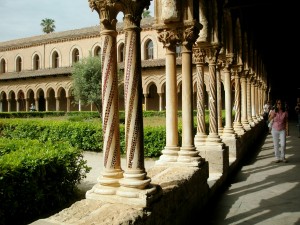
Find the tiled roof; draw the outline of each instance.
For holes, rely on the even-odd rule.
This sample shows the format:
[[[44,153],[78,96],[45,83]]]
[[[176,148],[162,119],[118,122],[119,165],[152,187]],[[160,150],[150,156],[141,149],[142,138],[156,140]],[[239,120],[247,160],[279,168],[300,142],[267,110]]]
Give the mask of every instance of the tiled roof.
[[[44,34],[30,37],[2,42],[0,42],[0,51],[29,47],[43,44],[59,42],[68,41],[76,39],[79,39],[91,37],[95,37],[100,36],[100,26],[91,26],[93,27],[89,27],[78,29],[66,31],[49,33],[50,34]],[[146,18],[142,19],[141,24],[142,29],[144,29],[151,28],[153,23],[154,18],[152,17],[150,18]],[[117,31],[121,32],[123,27],[123,22],[119,23],[117,23]]]
[[[44,69],[36,70],[29,70],[18,72],[14,72],[4,73],[0,74],[0,81],[7,80],[22,79],[27,78],[44,77],[48,76],[65,75],[70,75],[72,72],[72,68],[74,67],[61,67],[59,68]],[[142,68],[146,69],[147,68],[164,67],[165,65],[165,59],[154,59],[152,60],[143,60],[142,63]],[[124,62],[120,63],[118,63],[118,68],[120,69],[124,69]],[[181,58],[177,58],[176,60],[176,64],[179,65],[182,63]]]
[[[71,74],[72,71],[72,67],[63,67],[59,68],[44,69],[38,70],[28,70],[19,72],[15,72],[5,73],[0,74],[0,80],[10,80],[15,79],[30,78],[47,76],[62,75],[67,75]]]

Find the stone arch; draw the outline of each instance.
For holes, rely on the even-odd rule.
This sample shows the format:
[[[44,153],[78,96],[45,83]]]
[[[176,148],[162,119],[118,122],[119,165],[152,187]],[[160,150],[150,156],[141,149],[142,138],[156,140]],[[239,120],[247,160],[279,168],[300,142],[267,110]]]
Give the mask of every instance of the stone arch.
[[[32,66],[31,65],[32,70],[38,70],[42,68],[42,57],[41,53],[36,51],[36,52],[33,53],[31,58]]]
[[[9,110],[10,112],[17,111],[17,103],[16,94],[14,90],[10,90],[8,94],[8,98],[10,106]]]
[[[8,112],[8,101],[6,92],[2,91],[1,90],[0,97],[0,112]]]
[[[0,58],[0,73],[6,73],[7,69],[7,60],[4,58]]]
[[[25,94],[23,90],[18,90],[17,95],[17,103],[19,106],[19,111],[26,111],[26,101]]]
[[[100,43],[96,42],[98,43],[94,43],[94,45],[92,47],[92,56],[97,56],[101,57],[102,53],[100,52],[102,51]]]
[[[15,58],[15,71],[18,72],[22,71],[23,67],[23,58],[22,56],[18,54]]]
[[[120,62],[124,62],[125,58],[125,43],[122,41],[121,40],[118,44],[117,51],[118,55],[117,53],[117,61]]]
[[[46,109],[45,91],[42,87],[39,87],[36,92],[36,105],[37,103],[36,108],[36,110],[39,111],[45,111]]]
[[[67,111],[67,96],[65,88],[61,87],[59,87],[57,91],[57,95],[59,102],[58,100],[59,104],[59,108],[58,106],[57,109],[59,111]]]
[[[50,53],[50,57],[49,60],[50,60],[49,62],[50,68],[57,68],[61,66],[62,64],[62,55],[60,51],[58,49],[54,48],[53,48]]]
[[[48,89],[47,87],[46,94],[46,100],[48,107],[48,111],[56,111],[56,96],[55,91],[53,87],[49,87]]]
[[[141,42],[141,56],[142,60],[150,60],[156,58],[156,49],[156,42],[153,40],[155,40],[152,36],[148,35],[146,36],[145,36]]]
[[[82,51],[81,47],[77,46],[79,45],[75,45],[71,47],[69,54],[69,65],[71,66],[75,63],[79,61],[82,57]]]
[[[155,82],[150,82],[147,86],[147,110],[159,110],[159,96],[157,92],[157,86]]]

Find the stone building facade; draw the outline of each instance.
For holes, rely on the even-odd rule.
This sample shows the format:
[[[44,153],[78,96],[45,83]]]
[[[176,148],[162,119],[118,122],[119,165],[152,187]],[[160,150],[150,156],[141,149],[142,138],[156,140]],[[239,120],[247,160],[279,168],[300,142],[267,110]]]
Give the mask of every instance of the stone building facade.
[[[0,112],[28,111],[32,102],[36,107],[38,111],[80,111],[95,110],[95,107],[88,105],[82,105],[74,102],[74,98],[72,94],[72,65],[79,60],[92,54],[94,56],[101,54],[101,46],[102,42],[98,26],[47,34],[4,42],[0,42]],[[143,95],[144,110],[165,110],[165,62],[164,58],[165,50],[162,43],[158,41],[156,30],[153,29],[154,18],[144,18],[141,23],[141,49],[142,71]],[[125,40],[123,28],[123,23],[118,23],[117,30],[117,54],[118,66],[120,70],[124,69],[124,47]],[[181,108],[181,74],[180,70],[181,60],[181,56],[180,47],[177,47],[178,83],[179,108]],[[120,98],[119,105],[120,109],[124,109],[124,99]],[[196,73],[194,67],[194,87],[196,87]],[[121,85],[118,91],[123,92],[124,85]]]

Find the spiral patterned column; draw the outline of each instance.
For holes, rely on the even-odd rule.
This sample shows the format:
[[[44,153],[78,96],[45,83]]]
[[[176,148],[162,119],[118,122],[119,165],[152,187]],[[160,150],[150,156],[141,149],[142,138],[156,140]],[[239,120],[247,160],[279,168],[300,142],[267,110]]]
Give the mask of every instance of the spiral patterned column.
[[[216,63],[218,55],[220,49],[218,45],[217,46],[213,46],[207,49],[207,55],[209,66],[209,135],[208,135],[206,144],[209,145],[216,143],[221,143],[221,140],[219,134],[218,136],[217,117],[217,108],[216,87]]]
[[[204,145],[207,137],[206,131],[205,120],[205,95],[204,76],[205,56],[206,54],[204,49],[202,48],[197,48],[193,50],[194,54],[194,58],[196,63],[197,77],[197,107],[197,132],[194,139],[196,148],[198,146]]]
[[[251,81],[250,76],[251,78],[250,70],[247,76],[247,119],[251,127],[255,126],[254,125],[254,122],[252,118],[252,102],[251,98],[252,100],[251,94],[252,96],[251,92],[252,94],[251,87]]]
[[[241,90],[239,72],[240,66],[236,66],[234,69],[235,88],[235,101],[234,105],[235,111],[235,116],[233,128],[237,134],[241,135],[246,132],[245,131],[242,126],[241,121]]]

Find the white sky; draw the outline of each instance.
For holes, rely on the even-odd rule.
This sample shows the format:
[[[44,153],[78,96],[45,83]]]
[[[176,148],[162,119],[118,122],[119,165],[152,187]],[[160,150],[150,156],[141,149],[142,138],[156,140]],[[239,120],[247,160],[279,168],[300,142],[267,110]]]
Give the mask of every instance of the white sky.
[[[99,24],[99,17],[96,11],[91,11],[87,0],[0,0],[0,42],[39,35],[43,34],[42,28],[40,25],[42,19],[49,18],[55,20],[55,32],[77,29],[85,27],[94,26]],[[153,1],[151,1],[150,11],[153,12]],[[120,20],[122,16],[117,18]]]

